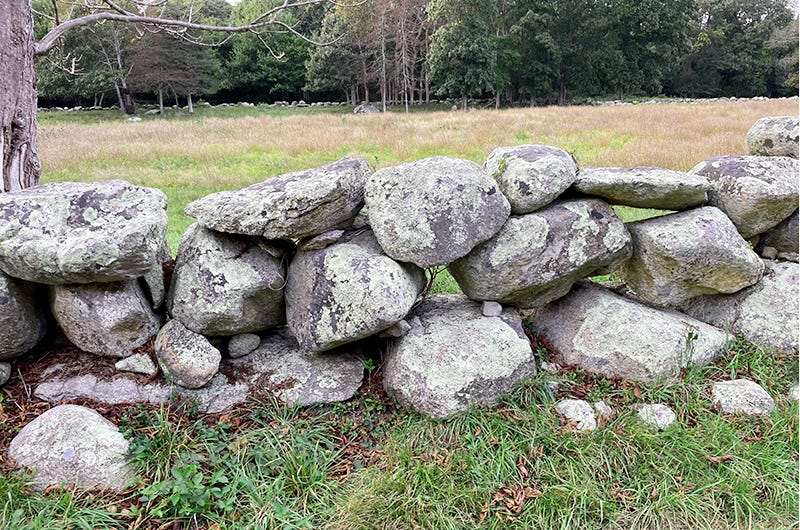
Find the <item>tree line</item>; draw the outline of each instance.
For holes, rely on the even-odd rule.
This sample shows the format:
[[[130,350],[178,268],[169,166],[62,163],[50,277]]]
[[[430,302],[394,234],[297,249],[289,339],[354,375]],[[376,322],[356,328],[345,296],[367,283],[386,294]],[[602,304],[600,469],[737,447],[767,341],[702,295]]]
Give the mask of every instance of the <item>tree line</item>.
[[[410,105],[441,97],[460,100],[465,108],[470,98],[494,99],[496,105],[564,104],[589,97],[668,96],[694,97],[794,95],[798,90],[798,23],[792,10],[781,0],[366,0],[356,3],[315,4],[281,12],[281,24],[267,32],[226,35],[209,32],[195,35],[184,29],[148,31],[129,25],[108,22],[76,28],[60,37],[57,50],[37,62],[39,97],[43,104],[117,105],[128,112],[134,111],[134,97],[191,106],[196,96],[215,101],[244,100],[258,102],[299,99]],[[240,24],[281,3],[275,0],[244,0],[233,7],[222,0],[174,0],[153,4],[159,15],[212,25]],[[33,0],[35,31],[41,37],[59,20],[59,8],[79,17],[80,4],[47,0]]]

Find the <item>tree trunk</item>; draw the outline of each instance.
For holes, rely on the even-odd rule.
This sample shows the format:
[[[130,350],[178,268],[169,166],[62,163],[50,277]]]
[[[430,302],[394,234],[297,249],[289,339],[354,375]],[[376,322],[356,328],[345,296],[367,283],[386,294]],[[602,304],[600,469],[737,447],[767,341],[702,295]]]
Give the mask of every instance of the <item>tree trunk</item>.
[[[37,93],[34,74],[34,38],[31,6],[29,1],[9,0],[0,0],[0,73],[0,156],[0,171],[2,175],[2,192],[8,192],[38,185],[41,171],[37,150]]]
[[[163,86],[159,85],[158,94],[159,109],[160,115],[163,115],[164,113],[163,90]]]
[[[462,95],[461,107],[462,111],[466,112],[468,109],[468,98],[466,95]]]
[[[188,113],[193,115],[194,111],[193,106],[192,95],[193,94],[189,93],[187,95],[187,103]]]
[[[499,90],[496,90],[495,93],[495,109],[499,111],[501,99]]]

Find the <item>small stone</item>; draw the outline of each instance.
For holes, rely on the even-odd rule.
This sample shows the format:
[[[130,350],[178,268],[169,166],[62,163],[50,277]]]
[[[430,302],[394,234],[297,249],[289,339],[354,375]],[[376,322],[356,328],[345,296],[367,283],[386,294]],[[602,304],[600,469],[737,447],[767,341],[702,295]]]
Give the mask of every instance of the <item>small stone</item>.
[[[593,404],[594,409],[600,417],[607,417],[612,415],[613,411],[610,406],[608,406],[604,401],[600,401]]]
[[[792,400],[796,401],[800,401],[800,385],[794,385],[790,390],[790,391],[789,395]]]
[[[637,405],[637,417],[645,423],[655,426],[660,430],[664,430],[676,421],[676,416],[670,407],[662,404]]]
[[[719,407],[723,414],[743,414],[749,416],[768,416],[776,406],[772,398],[763,387],[752,381],[744,379],[714,383],[712,391],[712,404]]]
[[[12,367],[10,363],[6,362],[0,362],[0,386],[4,385],[10,379]]]
[[[258,348],[261,341],[260,336],[252,333],[243,333],[230,338],[228,345],[228,353],[230,357],[235,358],[241,357],[249,354]]]
[[[160,367],[166,379],[183,387],[193,389],[202,387],[217,373],[221,359],[221,353],[210,344],[206,338],[199,334],[192,332],[175,319],[165,325],[158,334],[154,343],[154,348]]]
[[[777,259],[779,260],[792,262],[796,263],[800,262],[800,254],[791,252],[782,252],[777,254]]]
[[[769,246],[765,246],[761,252],[761,258],[773,260],[777,258],[778,252],[776,248]]]
[[[572,399],[565,399],[558,402],[556,406],[557,411],[568,420],[577,423],[576,428],[580,431],[591,431],[596,429],[597,425],[594,408],[588,401]]]
[[[389,338],[399,338],[405,336],[412,328],[411,324],[410,324],[405,320],[401,320],[383,332],[379,334],[380,337]]]
[[[482,304],[482,315],[489,317],[496,317],[502,315],[503,308],[501,304],[497,302],[493,301],[484,301]]]
[[[337,242],[345,233],[343,230],[332,230],[321,234],[317,235],[306,240],[298,245],[298,250],[305,251],[319,250],[327,247]]]
[[[557,363],[551,362],[542,362],[540,368],[543,371],[553,373],[557,373],[561,370],[561,366]]]
[[[138,353],[122,359],[115,363],[115,368],[120,371],[136,373],[148,375],[155,373],[157,367],[148,354]]]
[[[561,384],[561,382],[557,381],[550,381],[546,383],[546,386],[553,396],[555,396],[558,392],[560,388]]]

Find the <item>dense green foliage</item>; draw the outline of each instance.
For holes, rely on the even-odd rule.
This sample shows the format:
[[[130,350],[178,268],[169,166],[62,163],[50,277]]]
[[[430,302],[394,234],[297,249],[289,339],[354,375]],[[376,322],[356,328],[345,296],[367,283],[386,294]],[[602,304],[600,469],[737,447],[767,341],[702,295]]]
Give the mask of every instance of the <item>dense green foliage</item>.
[[[216,48],[198,46],[221,41],[221,36],[176,34],[140,32],[120,24],[91,25],[67,33],[54,53],[38,65],[40,97],[49,102],[98,104],[104,95],[116,101],[132,90],[140,97],[151,97],[165,90],[177,96],[202,95],[215,100],[338,100],[409,104],[439,96],[458,99],[495,97],[497,104],[562,104],[583,98],[667,95],[696,97],[792,95],[797,93],[797,21],[782,0],[555,0],[367,0],[353,5],[312,5],[281,13],[281,20],[303,35],[329,45],[319,47],[287,31],[238,35]],[[244,0],[232,9],[220,0],[170,0],[166,16],[218,24],[244,24],[276,4],[275,0]],[[37,13],[49,14],[56,3],[35,0]],[[52,22],[39,14],[35,25],[41,35]]]

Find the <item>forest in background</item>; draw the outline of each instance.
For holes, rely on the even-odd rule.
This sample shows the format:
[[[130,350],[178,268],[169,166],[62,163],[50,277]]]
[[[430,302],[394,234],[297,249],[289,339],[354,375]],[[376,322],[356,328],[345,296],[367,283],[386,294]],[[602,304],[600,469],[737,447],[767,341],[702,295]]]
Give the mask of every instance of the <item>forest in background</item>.
[[[592,98],[624,98],[633,96],[738,97],[797,95],[798,89],[798,24],[795,11],[782,0],[367,0],[351,5],[314,4],[281,13],[286,26],[265,34],[218,35],[207,33],[143,31],[132,25],[109,22],[77,28],[65,34],[54,51],[38,61],[37,70],[40,105],[116,106],[133,113],[136,102],[161,100],[165,104],[185,105],[189,100],[270,102],[292,100],[409,105],[444,98],[461,100],[464,107],[470,98],[493,99],[496,105],[562,105]],[[171,0],[153,5],[151,14],[216,25],[243,23],[279,3],[274,0],[244,0],[233,7],[222,0]],[[33,0],[37,36],[43,35],[62,16],[79,16],[81,7],[71,2]],[[297,34],[326,45],[320,47]]]

